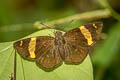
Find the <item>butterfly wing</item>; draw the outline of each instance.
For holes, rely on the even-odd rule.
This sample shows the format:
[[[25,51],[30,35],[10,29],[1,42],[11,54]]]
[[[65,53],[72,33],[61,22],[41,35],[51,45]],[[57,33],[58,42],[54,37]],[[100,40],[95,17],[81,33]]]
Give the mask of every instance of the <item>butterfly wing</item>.
[[[76,28],[65,33],[64,38],[66,42],[64,46],[65,52],[65,56],[64,61],[70,63],[79,63],[83,61],[89,52],[89,48],[99,39],[99,36],[101,32],[102,28],[102,23],[94,23],[92,24],[87,24],[83,26],[81,26],[78,28]]]
[[[57,50],[55,50],[54,42],[54,38],[53,37],[45,36],[39,36],[41,37],[36,37],[24,39],[16,42],[14,44],[14,48],[17,50],[20,55],[26,59],[35,59],[37,64],[38,64],[47,69],[53,68],[54,67],[58,65],[62,62],[62,60],[59,54],[57,54]]]

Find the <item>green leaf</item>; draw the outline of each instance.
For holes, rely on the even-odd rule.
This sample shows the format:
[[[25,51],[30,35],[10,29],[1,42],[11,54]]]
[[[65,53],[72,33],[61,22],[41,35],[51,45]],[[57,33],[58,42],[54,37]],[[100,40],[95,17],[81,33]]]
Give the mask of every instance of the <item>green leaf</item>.
[[[92,65],[90,59],[90,58],[88,55],[86,58],[81,64],[77,65],[72,65],[64,64],[64,63],[60,66],[54,70],[53,71],[49,71],[49,72],[42,69],[38,67],[35,63],[35,62],[30,61],[23,59],[18,53],[17,55],[17,80],[93,80],[93,72]],[[14,67],[13,65],[14,59],[13,42],[9,42],[5,43],[0,43],[0,80],[8,80],[8,78],[11,72],[12,74],[13,72]],[[40,36],[49,35],[53,36],[53,31],[55,30],[51,29],[44,29],[46,30],[42,30],[32,34],[32,35],[26,37]]]

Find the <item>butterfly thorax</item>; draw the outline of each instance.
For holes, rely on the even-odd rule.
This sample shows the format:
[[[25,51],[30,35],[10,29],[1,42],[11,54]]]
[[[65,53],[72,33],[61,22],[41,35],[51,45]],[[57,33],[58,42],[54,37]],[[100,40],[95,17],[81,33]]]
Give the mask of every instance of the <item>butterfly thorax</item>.
[[[59,52],[62,59],[66,58],[65,57],[65,52],[64,47],[65,43],[66,43],[64,38],[62,34],[62,32],[58,31],[56,31],[55,36],[55,45],[56,51],[58,51]]]
[[[62,32],[58,31],[56,31],[55,34],[55,43],[56,47],[57,45],[61,46],[59,45],[63,46],[64,43],[65,45],[65,41],[63,35],[62,37]]]

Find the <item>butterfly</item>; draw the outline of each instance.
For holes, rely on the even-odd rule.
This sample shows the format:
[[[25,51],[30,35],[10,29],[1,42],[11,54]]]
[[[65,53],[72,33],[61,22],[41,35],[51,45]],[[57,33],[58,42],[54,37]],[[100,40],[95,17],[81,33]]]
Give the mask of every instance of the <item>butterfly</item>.
[[[75,28],[67,32],[63,35],[61,31],[57,30],[54,33],[55,37],[47,36],[40,36],[28,38],[17,41],[13,44],[15,49],[20,55],[26,59],[34,59],[36,63],[37,64],[44,68],[48,70],[51,69],[55,68],[55,67],[60,65],[63,61],[66,63],[79,64],[84,61],[84,60],[89,52],[91,46],[95,44],[97,40],[99,40],[102,29],[103,24],[101,23],[103,22],[95,22],[97,23],[92,23],[86,24],[77,28]]]

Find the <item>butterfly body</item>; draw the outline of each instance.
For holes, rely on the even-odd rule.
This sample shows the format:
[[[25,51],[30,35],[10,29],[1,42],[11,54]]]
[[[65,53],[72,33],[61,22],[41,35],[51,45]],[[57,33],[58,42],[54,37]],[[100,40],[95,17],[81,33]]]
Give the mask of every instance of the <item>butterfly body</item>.
[[[63,61],[66,63],[78,64],[82,62],[85,58],[89,52],[90,47],[99,39],[99,36],[101,32],[102,28],[102,23],[95,23],[93,24],[88,24],[71,30],[67,32],[63,35],[62,36],[62,32],[57,30],[54,34],[55,34],[55,37],[47,36],[41,36],[29,38],[17,41],[14,43],[14,47],[21,56],[27,59],[34,59],[38,65],[39,64],[42,67],[46,69],[51,69],[55,67],[60,65]]]

